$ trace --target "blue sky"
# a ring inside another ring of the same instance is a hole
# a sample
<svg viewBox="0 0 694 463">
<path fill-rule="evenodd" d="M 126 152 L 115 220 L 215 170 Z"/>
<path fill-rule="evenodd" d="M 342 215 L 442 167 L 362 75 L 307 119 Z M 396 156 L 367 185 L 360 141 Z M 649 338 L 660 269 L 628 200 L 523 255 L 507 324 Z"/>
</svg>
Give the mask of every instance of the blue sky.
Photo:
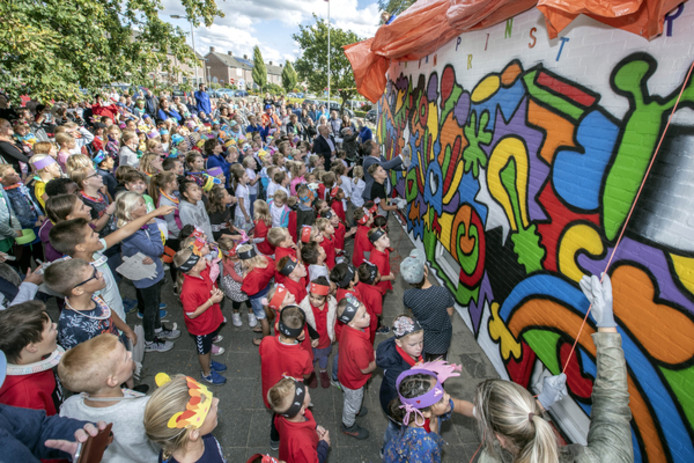
<svg viewBox="0 0 694 463">
<path fill-rule="evenodd" d="M 217 7 L 225 13 L 225 18 L 216 18 L 214 24 L 209 27 L 202 26 L 195 29 L 195 47 L 197 52 L 204 56 L 209 50 L 209 46 L 214 46 L 216 51 L 223 53 L 230 51 L 236 56 L 252 55 L 253 46 L 258 45 L 266 62 L 271 61 L 275 64 L 288 60 L 294 60 L 300 55 L 300 51 L 292 38 L 292 34 L 298 31 L 298 24 L 309 24 L 313 22 L 312 13 L 327 19 L 327 3 L 323 0 L 217 0 Z M 376 0 L 331 0 L 331 22 L 334 26 L 353 31 L 364 38 L 373 36 L 378 26 L 378 10 Z M 164 9 L 161 14 L 162 18 L 180 27 L 190 37 L 190 26 L 186 20 L 170 19 L 170 15 L 186 15 L 178 0 L 163 0 Z"/>
</svg>

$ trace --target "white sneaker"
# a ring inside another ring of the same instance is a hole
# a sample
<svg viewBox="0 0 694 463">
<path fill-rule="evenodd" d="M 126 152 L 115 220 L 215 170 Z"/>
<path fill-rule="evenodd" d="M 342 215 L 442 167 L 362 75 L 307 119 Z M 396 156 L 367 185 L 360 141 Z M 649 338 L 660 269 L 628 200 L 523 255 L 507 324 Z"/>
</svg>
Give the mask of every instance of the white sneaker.
<svg viewBox="0 0 694 463">
<path fill-rule="evenodd" d="M 237 327 L 238 327 L 242 326 L 242 322 L 241 317 L 239 313 L 232 313 L 232 324 Z"/>
<path fill-rule="evenodd" d="M 250 328 L 254 328 L 258 325 L 258 321 L 254 314 L 250 313 L 248 315 L 248 323 Z"/>
</svg>

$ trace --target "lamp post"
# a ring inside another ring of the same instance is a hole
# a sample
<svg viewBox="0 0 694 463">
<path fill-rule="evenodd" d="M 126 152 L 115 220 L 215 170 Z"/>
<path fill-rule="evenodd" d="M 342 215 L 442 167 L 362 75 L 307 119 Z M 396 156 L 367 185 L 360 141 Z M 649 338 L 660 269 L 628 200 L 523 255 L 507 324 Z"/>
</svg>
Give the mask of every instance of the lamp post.
<svg viewBox="0 0 694 463">
<path fill-rule="evenodd" d="M 195 61 L 195 65 L 194 69 L 195 73 L 195 85 L 199 85 L 198 69 L 199 63 L 196 52 L 195 47 L 195 39 L 193 23 L 186 17 L 179 15 L 170 15 L 171 18 L 176 19 L 184 19 L 188 20 L 190 25 L 191 31 L 191 36 L 192 48 L 194 53 Z"/>
</svg>

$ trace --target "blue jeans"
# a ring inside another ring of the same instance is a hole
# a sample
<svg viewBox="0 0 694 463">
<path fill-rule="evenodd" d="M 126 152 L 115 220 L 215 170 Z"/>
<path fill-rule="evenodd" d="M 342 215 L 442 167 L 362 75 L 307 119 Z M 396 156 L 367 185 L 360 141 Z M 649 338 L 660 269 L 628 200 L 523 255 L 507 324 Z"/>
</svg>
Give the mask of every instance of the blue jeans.
<svg viewBox="0 0 694 463">
<path fill-rule="evenodd" d="M 338 381 L 338 365 L 339 353 L 339 349 L 335 349 L 335 354 L 333 358 L 332 373 L 332 378 L 334 381 Z"/>
</svg>

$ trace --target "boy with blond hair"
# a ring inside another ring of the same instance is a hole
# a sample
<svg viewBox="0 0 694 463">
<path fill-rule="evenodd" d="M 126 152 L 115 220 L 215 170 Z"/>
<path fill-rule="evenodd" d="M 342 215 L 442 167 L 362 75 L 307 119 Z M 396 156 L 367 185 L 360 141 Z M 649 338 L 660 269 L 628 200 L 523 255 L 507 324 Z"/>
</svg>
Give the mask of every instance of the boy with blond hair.
<svg viewBox="0 0 694 463">
<path fill-rule="evenodd" d="M 58 373 L 64 387 L 78 394 L 67 399 L 60 409 L 60 416 L 89 421 L 105 421 L 113 424 L 113 441 L 106 449 L 102 461 L 107 463 L 146 462 L 157 461 L 158 449 L 147 439 L 143 423 L 145 407 L 149 399 L 146 395 L 129 389 L 121 388 L 121 384 L 131 379 L 134 367 L 132 356 L 119 341 L 117 337 L 111 334 L 101 334 L 76 346 L 64 354 L 58 366 Z"/>
</svg>

